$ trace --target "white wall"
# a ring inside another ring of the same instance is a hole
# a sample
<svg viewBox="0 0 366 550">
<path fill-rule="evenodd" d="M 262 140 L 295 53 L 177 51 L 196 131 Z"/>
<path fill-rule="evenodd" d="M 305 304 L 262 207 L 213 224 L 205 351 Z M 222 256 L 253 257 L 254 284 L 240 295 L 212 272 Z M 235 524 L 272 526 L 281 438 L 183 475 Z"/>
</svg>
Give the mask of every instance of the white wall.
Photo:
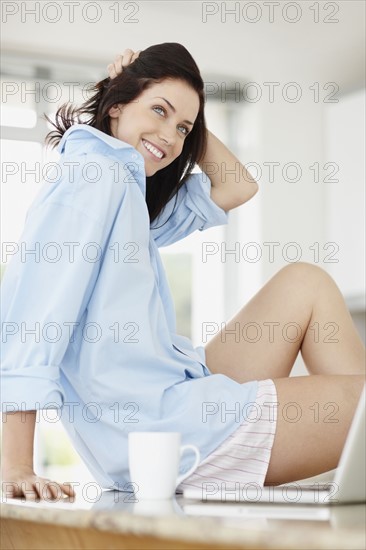
<svg viewBox="0 0 366 550">
<path fill-rule="evenodd" d="M 346 298 L 352 301 L 354 307 L 364 303 L 365 289 L 365 154 L 366 147 L 365 140 L 365 88 L 342 97 L 340 102 L 326 107 L 324 115 L 324 135 L 325 161 L 336 161 L 338 172 L 333 178 L 339 181 L 332 183 L 328 183 L 326 187 L 325 215 L 326 239 L 337 243 L 339 247 L 339 262 L 329 264 L 329 271 L 336 280 Z"/>
<path fill-rule="evenodd" d="M 296 260 L 314 262 L 314 254 L 310 248 L 315 242 L 324 243 L 324 188 L 321 182 L 316 183 L 310 166 L 323 161 L 322 132 L 322 106 L 312 102 L 311 98 L 305 98 L 296 103 L 288 103 L 279 101 L 276 105 L 264 103 L 261 114 L 261 146 L 260 151 L 261 163 L 275 162 L 280 164 L 274 167 L 274 174 L 271 181 L 268 167 L 263 169 L 264 176 L 261 182 L 262 202 L 262 241 L 280 243 L 274 248 L 273 263 L 267 256 L 263 264 L 263 273 L 265 280 L 281 267 Z"/>
</svg>

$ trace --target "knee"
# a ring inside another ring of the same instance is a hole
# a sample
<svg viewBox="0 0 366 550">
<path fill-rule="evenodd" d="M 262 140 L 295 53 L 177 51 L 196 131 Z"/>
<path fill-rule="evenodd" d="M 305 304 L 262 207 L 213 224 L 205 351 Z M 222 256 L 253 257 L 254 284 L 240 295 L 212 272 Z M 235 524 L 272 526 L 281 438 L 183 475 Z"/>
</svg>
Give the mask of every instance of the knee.
<svg viewBox="0 0 366 550">
<path fill-rule="evenodd" d="M 305 281 L 314 282 L 314 281 L 318 282 L 322 280 L 333 281 L 332 277 L 322 268 L 314 264 L 306 262 L 298 262 L 289 264 L 281 269 L 279 273 L 287 275 L 291 277 L 295 277 Z"/>
<path fill-rule="evenodd" d="M 319 266 L 305 262 L 298 262 L 289 264 L 282 268 L 278 273 L 279 277 L 284 277 L 289 287 L 293 284 L 297 286 L 299 285 L 313 288 L 314 290 L 324 285 L 328 287 L 331 285 L 336 286 L 335 282 L 327 272 Z"/>
</svg>

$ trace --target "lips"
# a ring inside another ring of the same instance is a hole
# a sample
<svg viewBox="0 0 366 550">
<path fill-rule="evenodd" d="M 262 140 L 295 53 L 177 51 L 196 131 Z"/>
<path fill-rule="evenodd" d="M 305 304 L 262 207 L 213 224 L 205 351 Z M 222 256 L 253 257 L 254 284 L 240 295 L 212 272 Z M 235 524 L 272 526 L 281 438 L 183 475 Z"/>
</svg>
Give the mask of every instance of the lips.
<svg viewBox="0 0 366 550">
<path fill-rule="evenodd" d="M 162 149 L 150 141 L 143 139 L 142 138 L 142 143 L 145 149 L 150 153 L 153 158 L 157 160 L 162 160 L 165 156 L 166 158 L 166 152 Z M 162 155 L 161 157 L 157 156 L 157 152 L 161 154 Z"/>
</svg>

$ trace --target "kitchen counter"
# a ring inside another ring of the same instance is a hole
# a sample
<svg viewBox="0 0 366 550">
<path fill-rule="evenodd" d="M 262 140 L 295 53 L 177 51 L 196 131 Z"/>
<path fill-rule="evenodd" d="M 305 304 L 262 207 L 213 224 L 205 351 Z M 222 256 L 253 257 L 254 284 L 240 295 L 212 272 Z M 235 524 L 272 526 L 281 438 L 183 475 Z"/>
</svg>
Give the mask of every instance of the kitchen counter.
<svg viewBox="0 0 366 550">
<path fill-rule="evenodd" d="M 50 502 L 45 501 L 31 502 L 21 499 L 11 499 L 4 496 L 1 507 L 2 539 L 1 549 L 6 550 L 41 549 L 107 549 L 210 549 L 218 548 L 247 549 L 334 549 L 364 550 L 366 545 L 365 534 L 366 505 L 308 506 L 294 504 L 284 505 L 200 503 L 185 499 L 180 495 L 169 501 L 137 501 L 133 494 L 114 491 L 97 492 L 93 484 L 77 494 L 76 498 Z"/>
</svg>

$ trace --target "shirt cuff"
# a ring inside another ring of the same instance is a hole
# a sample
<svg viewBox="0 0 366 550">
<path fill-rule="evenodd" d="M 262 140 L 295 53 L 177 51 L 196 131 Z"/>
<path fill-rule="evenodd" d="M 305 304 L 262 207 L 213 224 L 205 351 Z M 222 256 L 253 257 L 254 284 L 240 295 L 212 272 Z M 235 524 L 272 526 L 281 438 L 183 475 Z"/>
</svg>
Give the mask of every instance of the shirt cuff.
<svg viewBox="0 0 366 550">
<path fill-rule="evenodd" d="M 209 177 L 204 172 L 192 173 L 186 182 L 188 196 L 187 197 L 186 205 L 201 218 L 205 220 L 199 228 L 200 231 L 207 229 L 214 226 L 228 224 L 229 213 L 224 210 L 213 201 L 210 195 L 212 183 Z"/>
<path fill-rule="evenodd" d="M 16 369 L 3 370 L 1 374 L 2 383 L 1 392 L 1 405 L 3 413 L 29 410 L 52 409 L 58 409 L 63 406 L 64 398 L 62 388 L 59 382 L 59 367 L 46 365 L 42 366 L 28 367 Z"/>
</svg>

